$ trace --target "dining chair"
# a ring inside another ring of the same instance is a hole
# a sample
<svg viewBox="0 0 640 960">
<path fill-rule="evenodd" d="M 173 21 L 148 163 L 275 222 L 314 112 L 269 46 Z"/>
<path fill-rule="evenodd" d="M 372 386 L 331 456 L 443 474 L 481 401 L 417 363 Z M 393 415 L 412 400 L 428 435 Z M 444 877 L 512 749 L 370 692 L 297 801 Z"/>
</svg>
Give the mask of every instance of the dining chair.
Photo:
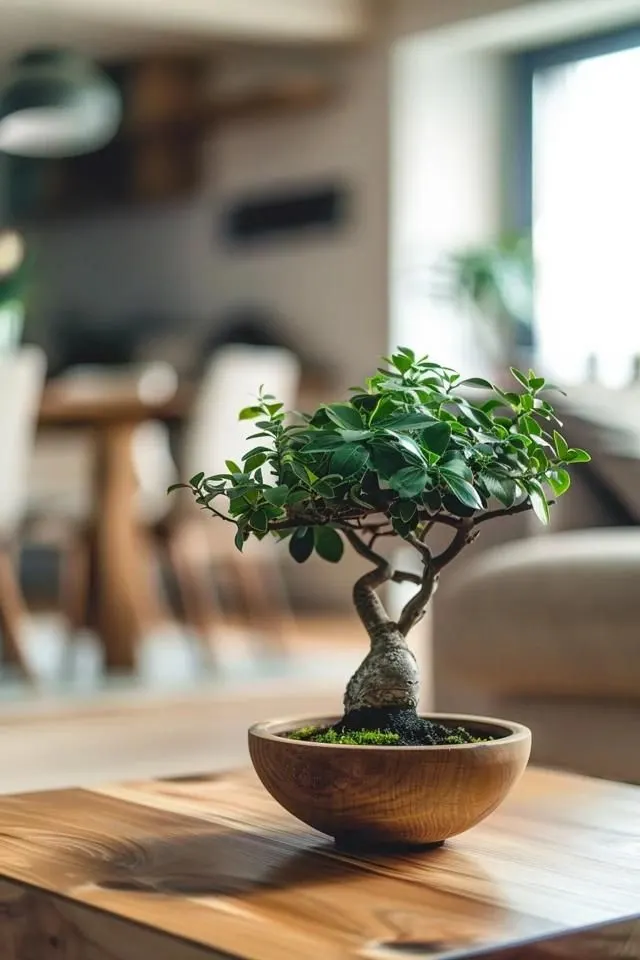
<svg viewBox="0 0 640 960">
<path fill-rule="evenodd" d="M 22 641 L 22 624 L 26 613 L 15 562 L 16 546 L 27 504 L 28 479 L 31 471 L 33 446 L 46 367 L 45 354 L 36 346 L 24 346 L 16 352 L 0 356 L 0 627 L 2 631 L 2 662 L 18 669 L 24 677 L 31 678 L 31 673 Z"/>
<path fill-rule="evenodd" d="M 94 473 L 97 468 L 95 443 L 89 430 L 52 429 L 38 437 L 34 452 L 34 468 L 30 477 L 28 507 L 30 539 L 55 547 L 60 556 L 59 606 L 72 636 L 85 625 L 90 585 L 90 544 L 95 512 L 101 506 L 94 502 Z M 166 488 L 176 477 L 175 465 L 171 457 L 167 426 L 159 422 L 149 421 L 137 426 L 133 439 L 131 455 L 133 468 L 138 486 L 137 505 L 142 528 L 152 527 L 167 512 Z M 92 396 L 101 391 L 118 393 L 133 386 L 140 397 L 150 403 L 168 400 L 178 388 L 175 372 L 168 364 L 148 362 L 116 370 L 91 366 L 73 368 L 58 379 L 65 389 Z"/>
<path fill-rule="evenodd" d="M 198 510 L 189 495 L 180 498 L 160 529 L 175 579 L 186 623 L 197 634 L 210 658 L 214 656 L 215 633 L 225 620 L 216 598 L 212 570 L 216 570 L 218 584 L 223 576 L 230 581 L 242 604 L 252 635 L 268 640 L 269 646 L 282 652 L 286 622 L 290 616 L 279 559 L 275 554 L 276 542 L 266 541 L 258 545 L 247 544 L 242 558 L 234 546 L 232 525 Z M 227 471 L 225 461 L 230 459 L 240 463 L 248 447 L 246 436 L 254 430 L 253 424 L 238 420 L 239 409 L 255 402 L 260 384 L 290 410 L 297 402 L 300 373 L 299 361 L 291 351 L 278 347 L 241 345 L 223 346 L 215 352 L 203 376 L 184 435 L 179 475 L 188 478 L 202 471 L 209 475 Z"/>
</svg>

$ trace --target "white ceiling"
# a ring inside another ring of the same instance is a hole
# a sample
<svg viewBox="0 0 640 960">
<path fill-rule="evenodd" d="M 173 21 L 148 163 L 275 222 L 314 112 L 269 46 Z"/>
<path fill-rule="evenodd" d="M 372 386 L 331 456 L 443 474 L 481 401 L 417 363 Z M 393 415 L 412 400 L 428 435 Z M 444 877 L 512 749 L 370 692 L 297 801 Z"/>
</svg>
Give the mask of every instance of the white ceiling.
<svg viewBox="0 0 640 960">
<path fill-rule="evenodd" d="M 95 56 L 123 55 L 142 49 L 171 45 L 204 47 L 233 42 L 271 44 L 335 44 L 353 42 L 363 37 L 367 30 L 367 3 L 363 0 L 0 0 L 0 57 L 4 60 L 30 47 L 69 45 Z"/>
</svg>

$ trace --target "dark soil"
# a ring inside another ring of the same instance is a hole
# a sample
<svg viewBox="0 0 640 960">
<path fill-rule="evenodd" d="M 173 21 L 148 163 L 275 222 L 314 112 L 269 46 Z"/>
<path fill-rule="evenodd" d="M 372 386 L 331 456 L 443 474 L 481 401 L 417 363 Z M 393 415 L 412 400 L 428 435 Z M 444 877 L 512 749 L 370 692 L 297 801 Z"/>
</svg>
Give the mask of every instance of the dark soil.
<svg viewBox="0 0 640 960">
<path fill-rule="evenodd" d="M 415 710 L 403 708 L 390 708 L 380 709 L 368 708 L 347 713 L 333 728 L 338 734 L 359 731 L 371 730 L 398 734 L 397 746 L 426 746 L 459 744 L 479 742 L 490 738 L 475 735 L 462 727 L 453 728 L 424 719 L 418 716 Z"/>
</svg>

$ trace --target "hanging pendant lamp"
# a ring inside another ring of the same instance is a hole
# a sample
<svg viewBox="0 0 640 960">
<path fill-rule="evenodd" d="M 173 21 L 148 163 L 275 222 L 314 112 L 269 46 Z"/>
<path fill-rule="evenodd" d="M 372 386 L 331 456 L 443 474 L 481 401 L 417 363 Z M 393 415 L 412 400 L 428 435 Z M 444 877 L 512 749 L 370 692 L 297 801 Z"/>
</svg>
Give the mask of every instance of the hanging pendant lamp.
<svg viewBox="0 0 640 960">
<path fill-rule="evenodd" d="M 66 157 L 92 152 L 107 144 L 117 132 L 122 110 L 120 95 L 114 83 L 94 64 L 74 52 L 63 50 L 43 50 L 30 52 L 20 57 L 11 67 L 5 82 L 0 89 L 0 151 L 24 157 Z"/>
</svg>

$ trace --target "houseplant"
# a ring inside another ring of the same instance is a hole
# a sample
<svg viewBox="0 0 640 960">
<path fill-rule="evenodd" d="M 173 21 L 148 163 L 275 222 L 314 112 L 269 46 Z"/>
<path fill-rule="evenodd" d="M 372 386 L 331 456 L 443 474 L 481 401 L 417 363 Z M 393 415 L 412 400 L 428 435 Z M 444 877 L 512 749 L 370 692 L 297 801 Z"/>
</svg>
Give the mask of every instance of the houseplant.
<svg viewBox="0 0 640 960">
<path fill-rule="evenodd" d="M 290 424 L 278 400 L 261 391 L 255 405 L 240 411 L 240 419 L 256 420 L 255 444 L 239 464 L 227 461 L 228 473 L 207 477 L 200 472 L 187 483 L 199 505 L 235 528 L 235 544 L 240 551 L 248 538 L 272 535 L 286 543 L 293 558 L 302 564 L 315 552 L 327 562 L 340 562 L 346 543 L 371 565 L 353 587 L 353 601 L 370 641 L 370 650 L 347 684 L 342 717 L 259 724 L 250 731 L 251 754 L 259 776 L 278 801 L 302 819 L 341 840 L 372 842 L 439 842 L 477 822 L 499 803 L 528 761 L 530 735 L 524 728 L 498 720 L 419 717 L 417 713 L 419 679 L 415 658 L 405 638 L 424 615 L 442 570 L 494 519 L 530 510 L 547 523 L 551 496 L 563 495 L 571 483 L 566 467 L 590 459 L 585 451 L 570 448 L 554 425 L 560 425 L 545 392 L 550 389 L 542 377 L 512 369 L 515 389 L 505 391 L 480 378 L 462 380 L 457 372 L 401 347 L 362 387 L 353 387 L 349 401 L 328 404 Z M 388 616 L 377 591 L 388 582 L 410 582 L 417 588 L 395 622 Z M 395 538 L 413 547 L 422 572 L 399 570 L 379 546 Z M 447 546 L 437 554 L 429 545 L 430 536 L 437 526 L 452 532 Z M 482 390 L 478 404 L 469 400 L 473 390 Z"/>
<path fill-rule="evenodd" d="M 534 297 L 534 264 L 531 237 L 516 235 L 500 237 L 492 243 L 472 245 L 450 253 L 440 266 L 437 290 L 474 320 L 474 328 L 483 349 L 499 371 L 507 364 L 519 360 L 524 352 L 531 350 Z"/>
</svg>

